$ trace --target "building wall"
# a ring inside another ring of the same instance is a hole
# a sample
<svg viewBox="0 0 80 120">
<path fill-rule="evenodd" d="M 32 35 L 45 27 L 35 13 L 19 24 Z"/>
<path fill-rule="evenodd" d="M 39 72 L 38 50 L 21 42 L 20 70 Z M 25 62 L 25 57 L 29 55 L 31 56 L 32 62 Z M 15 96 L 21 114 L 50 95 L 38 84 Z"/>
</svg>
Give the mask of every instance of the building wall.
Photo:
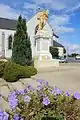
<svg viewBox="0 0 80 120">
<path fill-rule="evenodd" d="M 63 52 L 63 48 L 61 47 L 57 47 L 59 51 L 59 56 L 63 56 L 64 55 Z"/>
<path fill-rule="evenodd" d="M 1 37 L 0 44 L 0 53 L 2 53 L 2 31 L 4 34 L 4 38 L 5 38 L 4 42 L 5 52 L 5 56 L 6 58 L 10 58 L 12 55 L 12 50 L 9 50 L 8 47 L 8 38 L 10 35 L 14 36 L 14 32 L 16 32 L 12 30 L 8 30 L 0 29 L 0 39 Z"/>
</svg>

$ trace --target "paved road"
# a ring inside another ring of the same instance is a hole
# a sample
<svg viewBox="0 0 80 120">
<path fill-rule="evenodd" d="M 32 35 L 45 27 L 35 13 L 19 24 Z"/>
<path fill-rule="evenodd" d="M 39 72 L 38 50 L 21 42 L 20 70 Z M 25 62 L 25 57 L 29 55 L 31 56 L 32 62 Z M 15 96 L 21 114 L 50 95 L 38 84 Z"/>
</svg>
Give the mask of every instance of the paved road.
<svg viewBox="0 0 80 120">
<path fill-rule="evenodd" d="M 43 79 L 48 80 L 50 85 L 55 85 L 63 89 L 64 90 L 79 91 L 80 93 L 80 63 L 68 63 L 66 64 L 60 64 L 60 66 L 59 70 L 52 72 L 54 71 L 50 72 L 39 73 L 36 75 L 36 79 Z"/>
</svg>

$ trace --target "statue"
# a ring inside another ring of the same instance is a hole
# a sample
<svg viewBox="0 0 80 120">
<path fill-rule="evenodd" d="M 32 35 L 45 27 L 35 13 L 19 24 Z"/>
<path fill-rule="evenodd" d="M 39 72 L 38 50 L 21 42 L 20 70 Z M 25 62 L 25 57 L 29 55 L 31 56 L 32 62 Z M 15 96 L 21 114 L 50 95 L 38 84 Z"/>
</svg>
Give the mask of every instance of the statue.
<svg viewBox="0 0 80 120">
<path fill-rule="evenodd" d="M 37 19 L 39 20 L 38 31 L 43 29 L 44 25 L 45 27 L 46 22 L 48 19 L 48 13 L 49 15 L 48 10 L 44 10 L 44 11 L 38 13 L 38 15 Z"/>
</svg>

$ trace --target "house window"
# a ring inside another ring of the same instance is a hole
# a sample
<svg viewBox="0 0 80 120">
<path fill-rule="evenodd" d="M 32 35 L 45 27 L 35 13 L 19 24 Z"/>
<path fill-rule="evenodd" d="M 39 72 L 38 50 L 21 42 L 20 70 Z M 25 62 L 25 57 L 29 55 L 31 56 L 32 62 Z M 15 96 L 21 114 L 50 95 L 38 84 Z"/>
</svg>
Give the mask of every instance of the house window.
<svg viewBox="0 0 80 120">
<path fill-rule="evenodd" d="M 11 34 L 8 38 L 8 49 L 12 49 L 12 36 Z"/>
</svg>

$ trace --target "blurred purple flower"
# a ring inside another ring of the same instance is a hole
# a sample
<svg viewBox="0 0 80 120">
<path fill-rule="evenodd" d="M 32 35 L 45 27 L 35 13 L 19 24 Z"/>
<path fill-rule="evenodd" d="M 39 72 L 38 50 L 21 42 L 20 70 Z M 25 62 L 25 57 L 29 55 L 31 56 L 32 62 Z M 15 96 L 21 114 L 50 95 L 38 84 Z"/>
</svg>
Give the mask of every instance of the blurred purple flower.
<svg viewBox="0 0 80 120">
<path fill-rule="evenodd" d="M 18 101 L 17 97 L 16 92 L 14 92 L 10 94 L 9 97 L 9 105 L 12 110 L 13 110 L 17 107 L 18 103 Z"/>
<path fill-rule="evenodd" d="M 30 85 L 27 84 L 26 90 L 28 91 L 26 92 L 34 91 L 34 88 Z"/>
<path fill-rule="evenodd" d="M 7 113 L 0 109 L 0 120 L 8 120 L 9 117 L 8 113 Z"/>
<path fill-rule="evenodd" d="M 55 88 L 54 90 L 56 94 L 57 95 L 61 95 L 62 94 L 62 90 L 59 88 Z"/>
<path fill-rule="evenodd" d="M 18 94 L 24 95 L 25 93 L 25 91 L 23 90 L 16 90 L 16 94 L 17 94 L 20 95 Z"/>
<path fill-rule="evenodd" d="M 74 95 L 74 99 L 75 98 L 78 100 L 80 100 L 80 93 L 76 92 Z"/>
<path fill-rule="evenodd" d="M 30 91 L 32 87 L 31 85 L 27 85 L 27 87 Z"/>
<path fill-rule="evenodd" d="M 27 93 L 28 92 L 27 89 L 24 89 L 24 92 Z"/>
<path fill-rule="evenodd" d="M 14 120 L 20 120 L 19 114 L 15 114 L 14 116 Z"/>
<path fill-rule="evenodd" d="M 44 81 L 44 85 L 47 86 L 48 86 L 48 81 Z"/>
<path fill-rule="evenodd" d="M 65 96 L 71 96 L 71 94 L 68 90 L 65 94 Z"/>
<path fill-rule="evenodd" d="M 28 102 L 29 103 L 31 99 L 31 97 L 27 95 L 27 96 L 24 97 L 24 102 Z"/>
<path fill-rule="evenodd" d="M 43 80 L 41 79 L 36 80 L 41 84 L 46 85 L 44 86 L 48 86 L 48 81 Z"/>
<path fill-rule="evenodd" d="M 39 91 L 42 89 L 42 85 L 40 84 L 38 84 L 36 90 Z"/>
<path fill-rule="evenodd" d="M 44 81 L 45 80 L 39 79 L 36 81 L 42 84 Z"/>
<path fill-rule="evenodd" d="M 48 105 L 50 104 L 50 101 L 48 97 L 44 97 L 46 98 L 43 98 L 43 104 L 47 106 Z"/>
<path fill-rule="evenodd" d="M 41 98 L 42 97 L 45 96 L 44 93 L 40 93 Z"/>
</svg>

